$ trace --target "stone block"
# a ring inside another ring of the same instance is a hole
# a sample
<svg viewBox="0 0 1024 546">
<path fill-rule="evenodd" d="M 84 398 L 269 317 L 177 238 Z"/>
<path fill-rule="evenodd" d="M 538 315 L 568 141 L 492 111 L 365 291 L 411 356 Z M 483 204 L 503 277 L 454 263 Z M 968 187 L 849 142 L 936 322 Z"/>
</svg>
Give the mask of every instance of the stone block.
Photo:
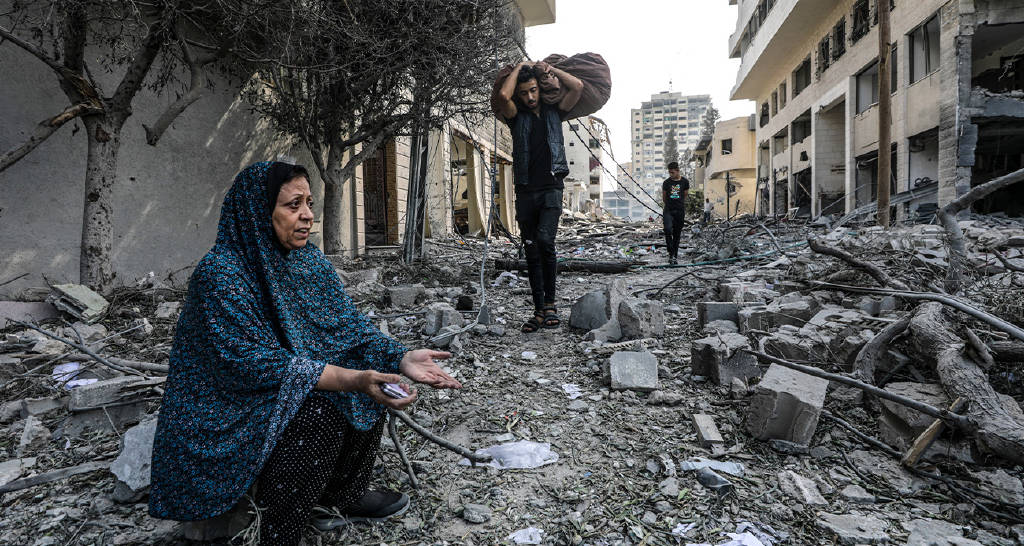
<svg viewBox="0 0 1024 546">
<path fill-rule="evenodd" d="M 55 411 L 64 407 L 64 400 L 56 397 L 45 397 L 39 398 L 24 399 L 20 401 L 20 414 L 21 418 L 26 418 L 29 416 L 41 416 Z"/>
<path fill-rule="evenodd" d="M 651 352 L 637 352 L 619 351 L 611 355 L 609 367 L 610 371 L 611 385 L 612 390 L 632 390 L 644 392 L 655 391 L 658 387 L 658 360 Z"/>
<path fill-rule="evenodd" d="M 719 285 L 720 293 L 720 299 L 725 302 L 731 302 L 740 303 L 750 301 L 765 301 L 760 298 L 762 293 L 757 291 L 768 291 L 767 286 L 764 280 L 754 281 L 734 281 L 724 282 Z M 754 299 L 748 299 L 747 294 L 752 292 L 756 293 Z"/>
<path fill-rule="evenodd" d="M 818 337 L 807 337 L 801 330 L 781 329 L 769 336 L 763 337 L 759 340 L 760 350 L 787 360 L 800 361 L 822 361 L 828 358 L 830 354 L 828 346 Z"/>
<path fill-rule="evenodd" d="M 125 432 L 123 438 L 123 446 L 121 452 L 111 465 L 110 470 L 118 478 L 119 494 L 115 495 L 120 502 L 132 502 L 148 489 L 151 479 L 151 467 L 153 444 L 157 423 L 156 418 L 146 420 Z"/>
<path fill-rule="evenodd" d="M 766 305 L 751 305 L 741 308 L 738 312 L 739 321 L 738 323 L 739 331 L 745 333 L 752 330 L 767 331 L 773 328 L 772 315 Z"/>
<path fill-rule="evenodd" d="M 754 437 L 764 440 L 779 439 L 807 446 L 814 434 L 827 391 L 828 380 L 816 377 L 772 363 L 759 383 L 751 400 L 747 421 L 747 428 Z"/>
<path fill-rule="evenodd" d="M 890 537 L 886 532 L 888 525 L 885 521 L 872 516 L 856 514 L 835 514 L 819 512 L 816 523 L 818 527 L 834 536 L 839 544 L 847 545 L 874 544 L 884 544 L 890 542 Z"/>
<path fill-rule="evenodd" d="M 725 441 L 717 427 L 712 416 L 704 414 L 692 414 L 691 418 L 697 433 L 698 439 L 703 446 L 707 448 L 720 447 L 724 446 Z"/>
<path fill-rule="evenodd" d="M 426 313 L 423 333 L 428 336 L 434 336 L 444 328 L 450 326 L 460 327 L 464 325 L 464 320 L 462 314 L 449 304 L 444 302 L 436 302 L 428 306 Z"/>
<path fill-rule="evenodd" d="M 64 437 L 77 438 L 89 431 L 97 431 L 112 432 L 115 427 L 119 433 L 129 425 L 138 423 L 145 414 L 147 403 L 144 401 L 111 407 L 72 413 L 63 423 L 61 431 Z"/>
<path fill-rule="evenodd" d="M 756 357 L 740 350 L 750 348 L 750 344 L 747 338 L 741 334 L 726 333 L 712 336 L 693 341 L 691 348 L 691 365 L 694 374 L 708 377 L 721 386 L 730 386 L 734 377 L 745 381 L 761 375 L 761 371 L 758 367 Z"/>
<path fill-rule="evenodd" d="M 80 411 L 86 408 L 91 408 L 119 401 L 122 390 L 145 380 L 136 376 L 123 376 L 77 387 L 72 389 L 68 407 L 72 411 Z"/>
<path fill-rule="evenodd" d="M 713 335 L 723 333 L 738 333 L 739 329 L 736 323 L 728 320 L 716 320 L 705 324 L 702 330 L 705 335 Z"/>
<path fill-rule="evenodd" d="M 87 323 L 95 322 L 103 315 L 109 306 L 109 302 L 88 287 L 78 284 L 65 284 L 61 285 L 53 285 L 47 301 L 60 310 L 66 312 Z"/>
<path fill-rule="evenodd" d="M 698 323 L 701 328 L 711 322 L 722 320 L 726 320 L 738 324 L 739 320 L 738 315 L 739 305 L 732 302 L 698 302 L 696 306 L 697 312 Z"/>
<path fill-rule="evenodd" d="M 401 308 L 408 308 L 415 305 L 425 297 L 425 286 L 421 284 L 413 284 L 411 285 L 403 285 L 387 288 L 387 301 L 392 307 Z"/>
<path fill-rule="evenodd" d="M 623 340 L 638 339 L 664 336 L 665 327 L 665 319 L 663 303 L 656 301 L 631 298 L 622 301 L 618 308 L 618 320 Z"/>
<path fill-rule="evenodd" d="M 777 476 L 779 486 L 785 493 L 798 502 L 810 506 L 826 506 L 828 503 L 819 490 L 817 484 L 813 481 L 792 471 L 782 471 Z"/>
<path fill-rule="evenodd" d="M 608 300 L 606 292 L 602 290 L 595 290 L 585 294 L 574 303 L 571 309 L 569 323 L 571 327 L 587 330 L 591 330 L 599 328 L 611 319 L 611 313 L 608 304 Z"/>
<path fill-rule="evenodd" d="M 789 325 L 800 327 L 810 320 L 814 314 L 818 311 L 820 305 L 814 300 L 809 298 L 796 301 L 792 301 L 770 305 L 768 310 L 772 312 L 772 324 L 776 326 Z"/>
<path fill-rule="evenodd" d="M 972 539 L 965 538 L 962 527 L 948 521 L 928 519 L 918 519 L 901 523 L 909 533 L 905 546 L 981 546 L 982 543 Z"/>
<path fill-rule="evenodd" d="M 379 281 L 381 272 L 380 268 L 370 268 L 372 269 L 355 270 L 345 271 L 341 269 L 335 269 L 343 283 L 346 290 L 351 289 L 366 283 L 375 283 Z"/>
<path fill-rule="evenodd" d="M 14 453 L 20 456 L 35 446 L 43 444 L 50 440 L 51 435 L 50 431 L 45 427 L 39 419 L 34 416 L 29 416 L 23 422 L 18 445 Z"/>
<path fill-rule="evenodd" d="M 895 382 L 886 384 L 885 389 L 889 392 L 910 398 L 940 408 L 948 408 L 951 402 L 942 386 L 938 384 L 907 382 Z M 889 400 L 881 399 L 881 402 L 885 409 L 899 419 L 909 427 L 914 434 L 921 434 L 935 419 L 915 410 Z"/>
</svg>

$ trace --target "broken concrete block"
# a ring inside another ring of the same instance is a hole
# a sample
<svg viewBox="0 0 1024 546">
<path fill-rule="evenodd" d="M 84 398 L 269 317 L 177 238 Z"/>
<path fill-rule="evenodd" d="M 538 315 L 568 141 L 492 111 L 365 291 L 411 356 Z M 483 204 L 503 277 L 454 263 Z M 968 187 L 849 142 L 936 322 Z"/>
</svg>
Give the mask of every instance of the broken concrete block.
<svg viewBox="0 0 1024 546">
<path fill-rule="evenodd" d="M 158 319 L 177 319 L 181 308 L 181 302 L 173 301 L 175 302 L 163 302 L 158 305 L 154 315 Z"/>
<path fill-rule="evenodd" d="M 663 303 L 656 301 L 630 298 L 621 302 L 618 309 L 618 320 L 623 340 L 638 339 L 663 336 L 665 329 L 665 321 Z"/>
<path fill-rule="evenodd" d="M 751 400 L 747 421 L 747 428 L 754 437 L 764 440 L 776 438 L 807 446 L 814 434 L 827 391 L 828 380 L 816 377 L 783 367 L 773 363 L 759 383 Z"/>
<path fill-rule="evenodd" d="M 876 502 L 876 497 L 857 484 L 851 484 L 844 487 L 839 493 L 840 497 L 848 502 L 856 504 L 872 504 Z"/>
<path fill-rule="evenodd" d="M 461 327 L 465 323 L 462 314 L 449 304 L 444 302 L 437 302 L 428 306 L 426 313 L 425 322 L 423 333 L 429 336 L 433 336 L 446 327 L 451 326 Z"/>
<path fill-rule="evenodd" d="M 34 322 L 37 323 L 43 320 L 59 317 L 58 311 L 51 303 L 36 302 L 0 301 L 0 329 L 5 328 L 10 321 Z"/>
<path fill-rule="evenodd" d="M 21 418 L 26 418 L 30 416 L 41 416 L 55 411 L 64 407 L 64 400 L 57 397 L 44 397 L 42 398 L 36 398 L 24 399 L 20 401 L 20 414 Z"/>
<path fill-rule="evenodd" d="M 17 455 L 21 455 L 34 446 L 43 444 L 49 440 L 51 436 L 50 432 L 37 417 L 29 415 L 24 421 L 17 448 L 15 451 Z"/>
<path fill-rule="evenodd" d="M 701 328 L 712 322 L 722 320 L 730 321 L 736 324 L 739 322 L 738 313 L 739 308 L 738 304 L 731 302 L 698 302 L 696 306 L 697 312 L 698 323 Z"/>
<path fill-rule="evenodd" d="M 739 309 L 738 314 L 739 319 L 738 326 L 740 332 L 746 333 L 752 330 L 768 331 L 773 328 L 772 315 L 766 305 L 750 305 Z"/>
<path fill-rule="evenodd" d="M 895 382 L 886 384 L 885 389 L 891 393 L 903 396 L 940 408 L 948 408 L 951 402 L 943 387 L 938 384 L 907 382 Z M 915 437 L 925 430 L 934 421 L 934 417 L 928 416 L 916 410 L 889 400 L 881 399 L 882 404 L 886 410 L 898 418 L 915 432 Z"/>
<path fill-rule="evenodd" d="M 342 281 L 345 288 L 350 289 L 355 288 L 360 285 L 368 283 L 375 283 L 379 281 L 381 272 L 379 267 L 369 269 L 345 271 L 341 269 L 336 269 L 336 271 Z"/>
<path fill-rule="evenodd" d="M 140 401 L 135 403 L 83 411 L 77 411 L 71 414 L 63 423 L 58 433 L 65 437 L 77 438 L 90 431 L 101 431 L 109 433 L 116 431 L 120 432 L 128 426 L 139 422 L 145 415 L 148 402 Z"/>
<path fill-rule="evenodd" d="M 608 321 L 602 327 L 589 331 L 583 338 L 588 341 L 615 342 L 622 338 L 621 328 L 617 316 Z"/>
<path fill-rule="evenodd" d="M 821 494 L 815 482 L 792 471 L 787 470 L 779 473 L 777 476 L 780 488 L 789 496 L 802 504 L 813 506 L 826 506 L 828 503 Z"/>
<path fill-rule="evenodd" d="M 114 402 L 119 401 L 122 390 L 145 380 L 136 376 L 123 376 L 77 387 L 71 391 L 70 401 L 68 406 L 70 411 L 81 411 L 89 408 L 93 408 Z"/>
<path fill-rule="evenodd" d="M 15 400 L 0 404 L 0 424 L 5 424 L 13 421 L 21 417 L 21 400 Z"/>
<path fill-rule="evenodd" d="M 632 390 L 646 392 L 657 390 L 658 386 L 658 364 L 657 359 L 651 352 L 636 352 L 621 351 L 611 354 L 610 363 L 611 389 L 616 390 Z"/>
<path fill-rule="evenodd" d="M 77 341 L 79 336 L 85 341 L 89 343 L 97 342 L 108 336 L 108 331 L 106 327 L 101 324 L 89 324 L 81 322 L 74 322 L 71 326 L 64 329 L 64 337 Z"/>
<path fill-rule="evenodd" d="M 595 290 L 585 294 L 576 301 L 571 309 L 569 323 L 571 327 L 587 330 L 591 330 L 599 328 L 607 322 L 611 318 L 611 314 L 608 304 L 607 293 L 603 290 Z"/>
<path fill-rule="evenodd" d="M 143 317 L 134 319 L 130 325 L 133 329 L 130 334 L 132 338 L 141 341 L 146 339 L 154 332 L 154 327 L 147 318 Z"/>
<path fill-rule="evenodd" d="M 659 483 L 659 490 L 663 496 L 673 499 L 676 499 L 679 494 L 679 487 L 677 478 L 670 476 Z"/>
<path fill-rule="evenodd" d="M 951 522 L 929 519 L 918 519 L 908 522 L 903 522 L 902 526 L 910 533 L 904 546 L 981 546 L 982 543 L 972 539 L 965 538 L 962 527 Z"/>
<path fill-rule="evenodd" d="M 736 323 L 726 320 L 715 320 L 704 325 L 702 331 L 707 336 L 722 333 L 738 333 L 739 329 Z"/>
<path fill-rule="evenodd" d="M 1013 505 L 1024 505 L 1024 484 L 1021 480 L 1001 469 L 993 471 L 981 471 L 973 473 L 974 477 L 978 478 L 985 487 L 988 493 L 1006 503 Z"/>
<path fill-rule="evenodd" d="M 461 330 L 461 327 L 453 326 L 446 326 L 437 333 L 433 342 L 438 348 L 447 348 L 457 343 L 459 334 Z"/>
<path fill-rule="evenodd" d="M 714 421 L 712 416 L 704 414 L 692 414 L 691 417 L 696 430 L 698 439 L 705 448 L 712 448 L 724 446 L 725 442 Z"/>
<path fill-rule="evenodd" d="M 96 322 L 106 311 L 110 304 L 103 297 L 84 285 L 76 284 L 66 284 L 62 285 L 53 285 L 47 301 L 60 310 L 66 312 L 87 323 Z"/>
<path fill-rule="evenodd" d="M 29 350 L 36 353 L 43 354 L 49 354 L 58 355 L 66 352 L 69 348 L 67 345 L 60 341 L 49 338 L 45 338 L 37 341 Z"/>
<path fill-rule="evenodd" d="M 819 309 L 817 302 L 812 299 L 802 299 L 797 301 L 790 301 L 781 303 L 771 304 L 768 308 L 772 315 L 771 323 L 776 326 L 787 325 L 793 325 L 799 327 L 808 322 Z"/>
<path fill-rule="evenodd" d="M 862 450 L 856 450 L 848 454 L 851 463 L 865 472 L 876 477 L 880 481 L 891 486 L 902 495 L 909 496 L 928 487 L 928 483 L 905 470 L 894 460 L 873 452 Z"/>
<path fill-rule="evenodd" d="M 740 350 L 750 348 L 750 344 L 746 337 L 740 334 L 730 333 L 719 334 L 693 341 L 691 348 L 691 365 L 694 374 L 708 377 L 721 386 L 727 386 L 731 384 L 733 378 L 737 377 L 745 381 L 761 375 L 761 371 L 758 367 L 756 357 Z"/>
<path fill-rule="evenodd" d="M 404 285 L 387 288 L 387 298 L 388 302 L 392 307 L 401 308 L 408 308 L 413 306 L 425 296 L 425 287 L 421 284 L 415 284 L 411 285 Z"/>
<path fill-rule="evenodd" d="M 781 328 L 769 336 L 762 337 L 759 342 L 761 352 L 779 356 L 784 359 L 794 361 L 823 361 L 830 355 L 829 347 L 818 338 L 809 338 L 800 331 L 795 331 L 788 329 Z"/>
<path fill-rule="evenodd" d="M 147 419 L 124 433 L 122 451 L 109 468 L 117 478 L 118 482 L 115 491 L 114 500 L 120 502 L 134 502 L 144 495 L 150 484 L 150 478 L 153 444 L 157 423 L 157 419 Z"/>
<path fill-rule="evenodd" d="M 17 479 L 28 469 L 35 465 L 36 461 L 34 456 L 29 458 L 15 458 L 0 462 L 0 487 Z"/>
<path fill-rule="evenodd" d="M 819 528 L 834 535 L 839 543 L 844 545 L 875 544 L 882 544 L 890 542 L 890 538 L 886 532 L 888 525 L 884 520 L 871 516 L 854 513 L 848 514 L 835 514 L 819 512 L 816 523 Z"/>
<path fill-rule="evenodd" d="M 719 284 L 720 295 L 720 299 L 725 302 L 731 302 L 740 303 L 750 301 L 758 301 L 765 302 L 761 297 L 762 293 L 759 291 L 768 291 L 765 281 L 761 280 L 757 281 L 732 281 Z M 755 296 L 751 297 L 747 294 Z"/>
</svg>

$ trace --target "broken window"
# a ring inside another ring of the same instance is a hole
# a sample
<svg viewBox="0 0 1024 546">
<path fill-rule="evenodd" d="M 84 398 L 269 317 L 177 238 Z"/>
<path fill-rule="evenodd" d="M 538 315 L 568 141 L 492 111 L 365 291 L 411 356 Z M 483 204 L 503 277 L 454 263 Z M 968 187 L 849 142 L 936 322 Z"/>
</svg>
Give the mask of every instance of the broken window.
<svg viewBox="0 0 1024 546">
<path fill-rule="evenodd" d="M 827 35 L 820 40 L 818 47 L 818 73 L 819 77 L 823 71 L 827 69 L 832 59 L 831 56 L 831 37 Z"/>
<path fill-rule="evenodd" d="M 732 155 L 732 139 L 723 139 L 721 142 L 721 155 Z"/>
<path fill-rule="evenodd" d="M 787 82 L 782 82 L 779 87 L 780 109 L 785 107 L 787 102 Z"/>
<path fill-rule="evenodd" d="M 937 15 L 933 17 L 909 34 L 910 54 L 910 82 L 915 83 L 939 68 L 939 23 Z"/>
<path fill-rule="evenodd" d="M 779 107 L 778 95 L 778 91 L 773 91 L 771 95 L 771 112 L 773 116 L 777 115 Z"/>
<path fill-rule="evenodd" d="M 857 114 L 862 113 L 878 101 L 878 62 L 874 61 L 869 67 L 865 69 L 856 76 L 857 104 Z"/>
<path fill-rule="evenodd" d="M 766 102 L 761 105 L 760 123 L 760 127 L 764 127 L 768 124 L 770 119 L 769 112 L 769 106 L 767 102 Z"/>
<path fill-rule="evenodd" d="M 851 16 L 852 21 L 851 40 L 855 43 L 860 39 L 867 34 L 870 29 L 870 19 L 871 13 L 869 0 L 857 0 L 854 4 Z"/>
<path fill-rule="evenodd" d="M 793 96 L 795 97 L 807 87 L 811 84 L 811 74 L 810 59 L 808 56 L 793 73 Z"/>
<path fill-rule="evenodd" d="M 832 56 L 833 60 L 839 59 L 846 52 L 846 20 L 844 16 L 834 27 L 832 34 L 833 45 L 832 48 Z"/>
<path fill-rule="evenodd" d="M 811 135 L 811 122 L 809 115 L 805 114 L 806 119 L 802 118 L 795 120 L 792 124 L 792 144 L 797 144 L 803 142 L 807 137 Z"/>
</svg>

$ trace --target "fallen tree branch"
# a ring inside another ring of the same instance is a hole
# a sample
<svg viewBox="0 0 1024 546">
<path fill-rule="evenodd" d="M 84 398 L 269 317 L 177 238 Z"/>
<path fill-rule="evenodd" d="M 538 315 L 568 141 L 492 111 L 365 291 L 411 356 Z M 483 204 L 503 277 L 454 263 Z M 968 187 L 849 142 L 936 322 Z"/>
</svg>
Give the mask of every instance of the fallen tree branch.
<svg viewBox="0 0 1024 546">
<path fill-rule="evenodd" d="M 815 367 L 794 363 L 757 351 L 742 349 L 743 351 L 755 356 L 761 360 L 773 363 L 811 375 L 857 388 L 877 397 L 889 400 L 913 409 L 930 416 L 941 419 L 961 430 L 973 431 L 978 428 L 968 417 L 945 410 L 910 398 L 892 393 L 886 390 L 844 375 L 827 372 Z"/>
<path fill-rule="evenodd" d="M 1010 262 L 1002 253 L 997 250 L 993 248 L 988 250 L 988 252 L 992 253 L 1001 263 L 1008 271 L 1019 272 L 1024 272 L 1024 267 L 1017 266 Z"/>
<path fill-rule="evenodd" d="M 36 331 L 46 336 L 70 346 L 80 351 L 94 360 L 112 369 L 125 373 L 140 376 L 150 380 L 150 378 L 143 373 L 134 369 L 116 364 L 105 358 L 97 354 L 85 345 L 74 342 L 32 324 L 11 319 L 10 323 L 16 324 Z"/>
<path fill-rule="evenodd" d="M 967 261 L 967 253 L 963 232 L 959 226 L 956 217 L 959 213 L 967 209 L 975 202 L 995 192 L 1024 180 L 1024 168 L 977 186 L 953 201 L 938 209 L 937 215 L 948 236 L 950 249 L 947 272 L 946 285 L 947 291 L 951 293 L 958 293 L 963 283 L 963 269 Z"/>
<path fill-rule="evenodd" d="M 862 347 L 855 357 L 853 368 L 853 374 L 865 383 L 874 384 L 874 374 L 883 354 L 887 351 L 890 343 L 908 328 L 910 321 L 909 316 L 888 325 Z"/>
<path fill-rule="evenodd" d="M 996 455 L 1019 464 L 1024 462 L 1024 423 L 1018 422 L 1004 405 L 1004 399 L 992 387 L 985 372 L 973 361 L 962 354 L 966 343 L 956 334 L 948 318 L 944 316 L 942 306 L 933 301 L 919 306 L 912 317 L 910 327 L 917 347 L 921 354 L 935 361 L 935 367 L 941 382 L 951 397 L 963 398 L 970 401 L 969 419 L 978 425 L 976 437 L 982 448 Z"/>
<path fill-rule="evenodd" d="M 994 341 L 987 344 L 995 360 L 1001 362 L 1024 362 L 1024 343 L 1016 341 Z"/>
<path fill-rule="evenodd" d="M 438 445 L 465 457 L 473 464 L 490 462 L 493 458 L 488 455 L 477 455 L 466 448 L 453 443 L 437 436 L 414 421 L 411 416 L 402 411 L 389 409 L 390 414 L 401 420 L 416 432 L 428 440 Z"/>
<path fill-rule="evenodd" d="M 65 124 L 69 121 L 86 114 L 100 112 L 102 109 L 82 102 L 71 106 L 59 114 L 38 123 L 26 141 L 4 153 L 0 158 L 0 173 L 16 163 L 35 149 Z"/>
<path fill-rule="evenodd" d="M 111 362 L 124 367 L 142 371 L 148 371 L 168 374 L 169 370 L 169 366 L 165 364 L 159 364 L 147 362 L 131 360 L 114 357 L 104 357 Z M 65 357 L 64 360 L 82 360 L 92 358 L 88 355 L 79 353 L 73 353 Z"/>
<path fill-rule="evenodd" d="M 557 272 L 564 272 L 618 273 L 628 272 L 631 268 L 642 264 L 635 262 L 603 262 L 573 259 L 569 259 L 557 262 Z M 513 271 L 526 270 L 527 266 L 526 260 L 495 259 L 495 270 Z"/>
<path fill-rule="evenodd" d="M 982 341 L 973 330 L 969 328 L 965 328 L 965 332 L 969 341 L 971 350 L 973 348 L 973 353 L 977 355 L 979 360 L 978 363 L 983 369 L 988 370 L 995 364 L 993 357 L 987 346 Z"/>
<path fill-rule="evenodd" d="M 874 278 L 881 286 L 895 288 L 901 290 L 909 290 L 908 286 L 902 282 L 892 278 L 877 266 L 868 262 L 861 260 L 842 250 L 825 244 L 813 238 L 808 238 L 808 244 L 811 249 L 818 253 L 838 258 L 846 263 L 864 271 Z"/>
<path fill-rule="evenodd" d="M 80 474 L 109 469 L 111 461 L 92 461 L 72 467 L 65 468 L 12 481 L 4 485 L 0 486 L 0 499 L 6 493 L 20 490 L 63 479 Z"/>
<path fill-rule="evenodd" d="M 388 423 L 387 423 L 389 435 L 393 443 L 401 461 L 410 479 L 410 483 L 414 489 L 419 489 L 419 484 L 410 460 L 409 460 L 399 437 L 397 430 L 395 412 L 390 412 L 388 418 Z"/>
<path fill-rule="evenodd" d="M 870 294 L 889 295 L 915 301 L 932 301 L 940 303 L 964 312 L 993 327 L 1007 333 L 1024 342 L 1024 330 L 1000 318 L 983 311 L 963 301 L 952 296 L 927 292 L 904 291 L 841 285 L 816 281 L 810 281 L 816 286 L 838 290 Z"/>
</svg>

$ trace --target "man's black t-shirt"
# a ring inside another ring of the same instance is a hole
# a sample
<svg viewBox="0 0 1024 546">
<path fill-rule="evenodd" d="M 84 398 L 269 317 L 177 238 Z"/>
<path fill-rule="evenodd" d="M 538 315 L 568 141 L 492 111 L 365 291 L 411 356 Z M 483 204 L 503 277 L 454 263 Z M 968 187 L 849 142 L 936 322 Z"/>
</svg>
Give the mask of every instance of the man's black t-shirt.
<svg viewBox="0 0 1024 546">
<path fill-rule="evenodd" d="M 533 121 L 528 139 L 529 159 L 529 183 L 524 187 L 517 187 L 516 191 L 539 191 L 553 189 L 564 190 L 564 185 L 561 179 L 552 174 L 552 160 L 550 147 L 548 141 L 548 132 L 547 125 L 542 118 L 530 113 L 526 115 L 534 115 Z"/>
<path fill-rule="evenodd" d="M 685 210 L 684 196 L 684 192 L 688 190 L 690 186 L 688 181 L 685 177 L 681 177 L 678 181 L 671 178 L 666 179 L 663 183 L 663 192 L 667 194 L 666 197 L 665 208 L 668 210 Z"/>
</svg>

